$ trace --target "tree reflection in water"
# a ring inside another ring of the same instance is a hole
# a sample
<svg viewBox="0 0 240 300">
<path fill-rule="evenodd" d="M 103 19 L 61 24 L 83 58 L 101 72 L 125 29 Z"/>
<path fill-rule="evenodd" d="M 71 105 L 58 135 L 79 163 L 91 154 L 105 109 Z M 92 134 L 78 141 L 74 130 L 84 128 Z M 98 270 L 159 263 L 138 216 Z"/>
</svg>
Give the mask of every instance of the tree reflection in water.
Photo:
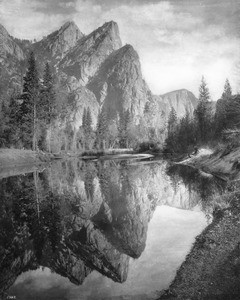
<svg viewBox="0 0 240 300">
<path fill-rule="evenodd" d="M 57 162 L 50 168 L 41 173 L 36 171 L 30 174 L 6 178 L 0 181 L 0 193 L 1 197 L 0 206 L 0 295 L 8 290 L 20 274 L 28 270 L 35 270 L 41 266 L 48 267 L 51 271 L 66 277 L 75 284 L 81 284 L 93 269 L 117 282 L 124 282 L 127 278 L 130 257 L 138 259 L 144 250 L 146 243 L 148 224 L 157 205 L 163 204 L 179 208 L 192 209 L 197 205 L 199 199 L 203 209 L 207 211 L 211 205 L 210 197 L 217 191 L 221 193 L 222 186 L 217 181 L 199 177 L 193 170 L 176 166 L 168 168 L 166 173 L 166 163 L 162 162 L 150 165 L 131 165 L 126 162 L 100 161 L 95 163 L 76 161 Z M 177 190 L 180 182 L 187 186 L 184 192 L 184 198 Z M 169 184 L 170 179 L 174 189 Z"/>
</svg>

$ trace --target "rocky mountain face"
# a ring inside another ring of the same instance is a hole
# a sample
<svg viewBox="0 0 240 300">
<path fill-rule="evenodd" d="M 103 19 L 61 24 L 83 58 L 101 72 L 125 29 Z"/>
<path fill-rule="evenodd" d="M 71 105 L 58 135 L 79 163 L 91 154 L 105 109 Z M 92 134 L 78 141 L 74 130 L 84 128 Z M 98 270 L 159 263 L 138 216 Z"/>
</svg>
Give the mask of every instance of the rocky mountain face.
<svg viewBox="0 0 240 300">
<path fill-rule="evenodd" d="M 183 90 L 179 90 L 168 93 L 161 96 L 160 101 L 165 105 L 165 109 L 168 114 L 170 112 L 170 108 L 173 107 L 174 108 L 176 112 L 178 117 L 180 118 L 184 117 L 187 111 L 192 115 L 193 115 L 194 110 L 197 106 L 198 101 L 196 97 L 195 97 L 193 93 L 185 89 L 181 89 Z"/>
<path fill-rule="evenodd" d="M 23 48 L 18 44 L 17 40 L 13 38 L 0 23 L 0 89 L 1 93 L 0 97 L 0 101 L 6 97 L 7 93 L 11 94 L 14 87 L 19 90 L 21 84 L 24 67 L 24 61 L 26 57 L 26 54 Z"/>
<path fill-rule="evenodd" d="M 128 110 L 132 117 L 135 124 L 139 124 L 139 120 L 143 115 L 146 101 L 151 100 L 151 93 L 143 79 L 141 69 L 139 58 L 137 53 L 131 45 L 127 45 L 112 53 L 104 62 L 95 77 L 88 83 L 88 88 L 93 91 L 99 103 L 106 109 L 108 117 L 112 119 L 116 118 L 116 114 Z"/>
<path fill-rule="evenodd" d="M 80 39 L 84 37 L 83 33 L 79 29 L 74 22 L 67 22 L 59 29 L 49 35 L 38 42 L 33 44 L 32 48 L 36 54 L 38 61 L 44 61 L 49 60 L 55 63 L 60 61 L 77 43 Z"/>
<path fill-rule="evenodd" d="M 97 117 L 101 109 L 105 111 L 109 122 L 116 122 L 120 115 L 127 111 L 130 113 L 132 135 L 142 140 L 149 140 L 150 133 L 162 142 L 166 133 L 166 124 L 171 107 L 175 109 L 178 117 L 182 117 L 187 110 L 191 115 L 198 102 L 193 94 L 186 90 L 175 91 L 161 96 L 154 96 L 147 85 L 143 78 L 138 54 L 131 45 L 122 46 L 118 25 L 112 21 L 105 24 L 88 35 L 84 35 L 79 29 L 74 22 L 67 22 L 62 27 L 36 43 L 32 43 L 28 41 L 22 41 L 12 38 L 1 25 L 0 30 L 0 61 L 1 65 L 0 82 L 5 90 L 9 90 L 9 85 L 21 87 L 22 80 L 26 67 L 26 58 L 31 50 L 35 52 L 41 75 L 44 65 L 48 61 L 54 68 L 59 86 L 65 91 L 67 107 L 64 117 L 54 124 L 55 131 L 53 136 L 48 136 L 56 152 L 62 149 L 70 149 L 74 150 L 78 148 L 77 132 L 82 123 L 83 110 L 89 106 L 93 121 L 93 127 L 96 128 Z M 69 93 L 75 100 L 75 107 L 68 103 Z"/>
<path fill-rule="evenodd" d="M 119 49 L 122 45 L 117 24 L 114 22 L 105 23 L 105 24 L 90 34 L 81 39 L 74 48 L 70 50 L 67 54 L 62 60 L 59 65 L 59 69 L 66 74 L 71 77 L 73 76 L 78 82 L 79 85 L 85 85 L 88 83 L 89 77 L 93 77 L 100 66 L 110 54 L 114 51 Z"/>
<path fill-rule="evenodd" d="M 23 60 L 25 57 L 24 52 L 9 34 L 5 28 L 0 24 L 0 53 L 1 61 L 9 55 L 13 56 L 18 60 Z"/>
</svg>

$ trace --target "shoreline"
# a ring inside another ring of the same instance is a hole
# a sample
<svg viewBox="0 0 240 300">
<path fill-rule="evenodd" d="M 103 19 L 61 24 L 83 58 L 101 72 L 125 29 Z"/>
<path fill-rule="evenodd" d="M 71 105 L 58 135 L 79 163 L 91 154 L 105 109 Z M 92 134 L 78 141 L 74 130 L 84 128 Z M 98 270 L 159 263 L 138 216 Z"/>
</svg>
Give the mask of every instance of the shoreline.
<svg viewBox="0 0 240 300">
<path fill-rule="evenodd" d="M 238 147 L 229 152 L 226 153 L 226 149 L 216 152 L 210 152 L 206 154 L 194 156 L 188 159 L 174 163 L 176 164 L 188 166 L 196 169 L 208 176 L 213 176 L 225 181 L 231 181 L 236 179 L 239 177 L 240 169 L 240 147 Z M 206 149 L 209 150 L 211 149 Z"/>
<path fill-rule="evenodd" d="M 81 152 L 62 152 L 54 154 L 41 151 L 36 151 L 21 149 L 9 149 L 5 148 L 0 150 L 0 179 L 5 177 L 17 175 L 25 173 L 29 173 L 46 167 L 52 162 L 58 160 L 77 159 L 86 160 L 84 161 L 93 160 L 110 160 L 112 159 L 117 160 L 132 159 L 136 161 L 155 157 L 154 155 L 147 153 L 138 153 L 132 149 L 114 149 L 96 150 L 92 150 Z"/>
</svg>

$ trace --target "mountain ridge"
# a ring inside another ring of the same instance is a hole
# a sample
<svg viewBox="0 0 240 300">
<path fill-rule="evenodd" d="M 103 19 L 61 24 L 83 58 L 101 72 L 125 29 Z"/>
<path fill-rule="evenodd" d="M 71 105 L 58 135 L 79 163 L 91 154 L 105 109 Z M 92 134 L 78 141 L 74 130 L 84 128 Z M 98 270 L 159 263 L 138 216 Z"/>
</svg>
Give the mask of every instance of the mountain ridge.
<svg viewBox="0 0 240 300">
<path fill-rule="evenodd" d="M 166 124 L 171 107 L 175 108 L 178 118 L 182 117 L 187 111 L 192 115 L 197 103 L 196 97 L 189 91 L 185 89 L 178 90 L 161 95 L 153 95 L 143 77 L 139 56 L 136 50 L 130 44 L 122 45 L 118 24 L 113 21 L 107 22 L 87 35 L 83 34 L 74 22 L 68 21 L 59 28 L 39 41 L 34 43 L 26 41 L 25 43 L 11 37 L 3 26 L 0 27 L 0 52 L 12 52 L 10 62 L 3 55 L 0 61 L 1 66 L 5 67 L 5 71 L 0 72 L 0 87 L 2 86 L 5 96 L 17 87 L 21 92 L 21 84 L 26 67 L 26 59 L 30 51 L 35 51 L 36 58 L 40 69 L 40 77 L 44 68 L 44 63 L 49 62 L 53 67 L 58 83 L 65 82 L 65 94 L 73 93 L 77 105 L 74 112 L 69 105 L 64 121 L 55 126 L 56 134 L 54 145 L 58 144 L 60 139 L 69 141 L 69 137 L 63 138 L 65 129 L 70 127 L 72 131 L 71 135 L 77 140 L 78 130 L 81 126 L 84 108 L 90 108 L 92 113 L 93 125 L 96 129 L 97 118 L 100 110 L 106 110 L 109 122 L 118 122 L 118 117 L 128 110 L 131 120 L 132 137 L 140 141 L 152 138 L 163 141 L 166 134 Z M 62 149 L 76 149 L 79 141 L 75 140 L 67 145 L 59 144 L 56 151 Z"/>
</svg>

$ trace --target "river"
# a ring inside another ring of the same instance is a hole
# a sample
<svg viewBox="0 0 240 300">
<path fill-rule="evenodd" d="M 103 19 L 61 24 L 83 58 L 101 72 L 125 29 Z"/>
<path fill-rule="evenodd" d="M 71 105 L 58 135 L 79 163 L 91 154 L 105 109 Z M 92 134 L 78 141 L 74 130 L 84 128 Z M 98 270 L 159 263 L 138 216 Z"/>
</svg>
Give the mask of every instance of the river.
<svg viewBox="0 0 240 300">
<path fill-rule="evenodd" d="M 79 160 L 57 161 L 44 170 L 0 179 L 0 295 L 5 299 L 29 300 L 34 299 L 78 300 L 103 299 L 157 299 L 163 289 L 167 289 L 174 278 L 178 269 L 184 261 L 196 238 L 211 221 L 215 203 L 215 197 L 223 191 L 223 186 L 213 178 L 202 177 L 195 171 L 187 167 L 171 166 L 165 161 L 114 160 L 86 162 Z"/>
</svg>

